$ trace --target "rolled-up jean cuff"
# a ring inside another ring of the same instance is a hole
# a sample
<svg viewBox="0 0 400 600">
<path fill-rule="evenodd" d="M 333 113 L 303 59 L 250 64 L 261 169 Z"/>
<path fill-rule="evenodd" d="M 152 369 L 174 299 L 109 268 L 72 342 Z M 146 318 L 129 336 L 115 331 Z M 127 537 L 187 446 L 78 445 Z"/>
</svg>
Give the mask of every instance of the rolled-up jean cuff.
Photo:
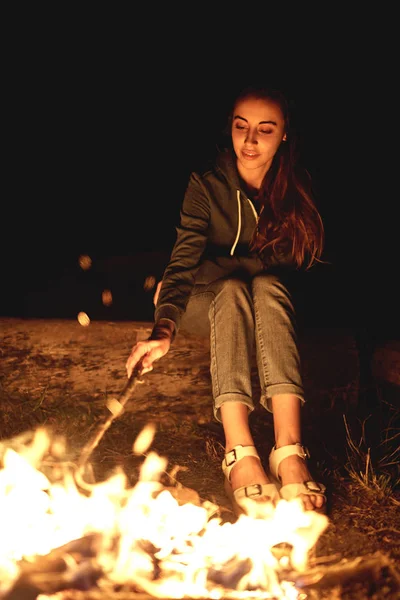
<svg viewBox="0 0 400 600">
<path fill-rule="evenodd" d="M 298 397 L 301 401 L 301 405 L 305 404 L 304 392 L 303 388 L 299 387 L 299 386 L 287 383 L 280 384 L 276 384 L 268 386 L 265 393 L 261 394 L 260 403 L 267 411 L 272 413 L 272 397 L 281 394 L 292 394 Z"/>
<path fill-rule="evenodd" d="M 248 396 L 242 394 L 236 393 L 227 393 L 219 395 L 215 400 L 214 405 L 214 417 L 218 422 L 222 422 L 220 413 L 220 409 L 222 405 L 228 402 L 235 402 L 243 404 L 247 406 L 251 413 L 254 409 L 254 403 L 252 398 Z"/>
</svg>

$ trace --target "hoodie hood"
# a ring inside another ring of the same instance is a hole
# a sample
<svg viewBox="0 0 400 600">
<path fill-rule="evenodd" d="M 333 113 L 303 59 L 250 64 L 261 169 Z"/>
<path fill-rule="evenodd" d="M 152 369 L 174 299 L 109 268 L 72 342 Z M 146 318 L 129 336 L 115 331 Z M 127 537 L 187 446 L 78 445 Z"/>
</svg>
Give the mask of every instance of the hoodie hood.
<svg viewBox="0 0 400 600">
<path fill-rule="evenodd" d="M 236 164 L 236 157 L 232 149 L 226 149 L 219 151 L 215 161 L 215 170 L 221 172 L 226 178 L 229 185 L 235 187 L 236 189 L 240 189 L 240 184 L 239 175 Z"/>
</svg>

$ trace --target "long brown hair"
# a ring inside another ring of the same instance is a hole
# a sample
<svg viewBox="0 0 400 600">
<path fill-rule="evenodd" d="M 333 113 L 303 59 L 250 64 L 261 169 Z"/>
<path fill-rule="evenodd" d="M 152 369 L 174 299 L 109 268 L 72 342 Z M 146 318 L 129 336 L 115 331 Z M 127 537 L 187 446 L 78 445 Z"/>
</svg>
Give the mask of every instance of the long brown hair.
<svg viewBox="0 0 400 600">
<path fill-rule="evenodd" d="M 262 183 L 258 196 L 260 204 L 260 216 L 250 244 L 251 250 L 256 251 L 267 265 L 273 256 L 290 256 L 297 268 L 304 267 L 308 269 L 320 259 L 324 244 L 324 226 L 319 212 L 315 204 L 311 178 L 307 170 L 298 163 L 297 141 L 295 134 L 290 128 L 288 102 L 281 91 L 262 87 L 247 87 L 236 97 L 234 107 L 239 100 L 247 98 L 266 99 L 278 104 L 284 116 L 286 140 L 282 142 Z M 230 118 L 231 123 L 234 112 L 232 111 Z"/>
</svg>

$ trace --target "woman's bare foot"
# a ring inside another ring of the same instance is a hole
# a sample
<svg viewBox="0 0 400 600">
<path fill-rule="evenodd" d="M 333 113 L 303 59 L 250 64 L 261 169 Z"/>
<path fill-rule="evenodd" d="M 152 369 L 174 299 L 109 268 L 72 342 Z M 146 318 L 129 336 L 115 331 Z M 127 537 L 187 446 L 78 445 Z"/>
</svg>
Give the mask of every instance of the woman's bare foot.
<svg viewBox="0 0 400 600">
<path fill-rule="evenodd" d="M 241 487 L 256 484 L 266 484 L 271 483 L 263 468 L 259 459 L 252 456 L 247 456 L 238 461 L 232 470 L 230 476 L 230 482 L 233 491 Z"/>
<path fill-rule="evenodd" d="M 312 481 L 313 479 L 307 467 L 304 459 L 296 455 L 292 455 L 282 460 L 279 466 L 279 475 L 281 480 L 282 486 L 294 483 L 302 483 L 306 481 Z M 305 510 L 310 510 L 321 509 L 325 503 L 325 497 L 321 494 L 300 494 Z"/>
</svg>

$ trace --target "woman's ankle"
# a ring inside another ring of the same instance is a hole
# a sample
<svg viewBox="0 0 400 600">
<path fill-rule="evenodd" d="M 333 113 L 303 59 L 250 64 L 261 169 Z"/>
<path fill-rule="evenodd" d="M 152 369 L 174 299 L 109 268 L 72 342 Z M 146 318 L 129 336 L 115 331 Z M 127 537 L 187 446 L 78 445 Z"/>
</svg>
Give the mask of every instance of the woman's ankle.
<svg viewBox="0 0 400 600">
<path fill-rule="evenodd" d="M 287 446 L 299 444 L 302 445 L 302 443 L 298 435 L 290 436 L 291 435 L 286 435 L 276 439 L 275 443 L 274 448 L 277 449 Z"/>
<path fill-rule="evenodd" d="M 247 447 L 255 447 L 254 442 L 251 440 L 247 441 L 245 441 L 226 443 L 225 448 L 225 454 L 231 452 L 234 448 L 238 446 Z"/>
</svg>

